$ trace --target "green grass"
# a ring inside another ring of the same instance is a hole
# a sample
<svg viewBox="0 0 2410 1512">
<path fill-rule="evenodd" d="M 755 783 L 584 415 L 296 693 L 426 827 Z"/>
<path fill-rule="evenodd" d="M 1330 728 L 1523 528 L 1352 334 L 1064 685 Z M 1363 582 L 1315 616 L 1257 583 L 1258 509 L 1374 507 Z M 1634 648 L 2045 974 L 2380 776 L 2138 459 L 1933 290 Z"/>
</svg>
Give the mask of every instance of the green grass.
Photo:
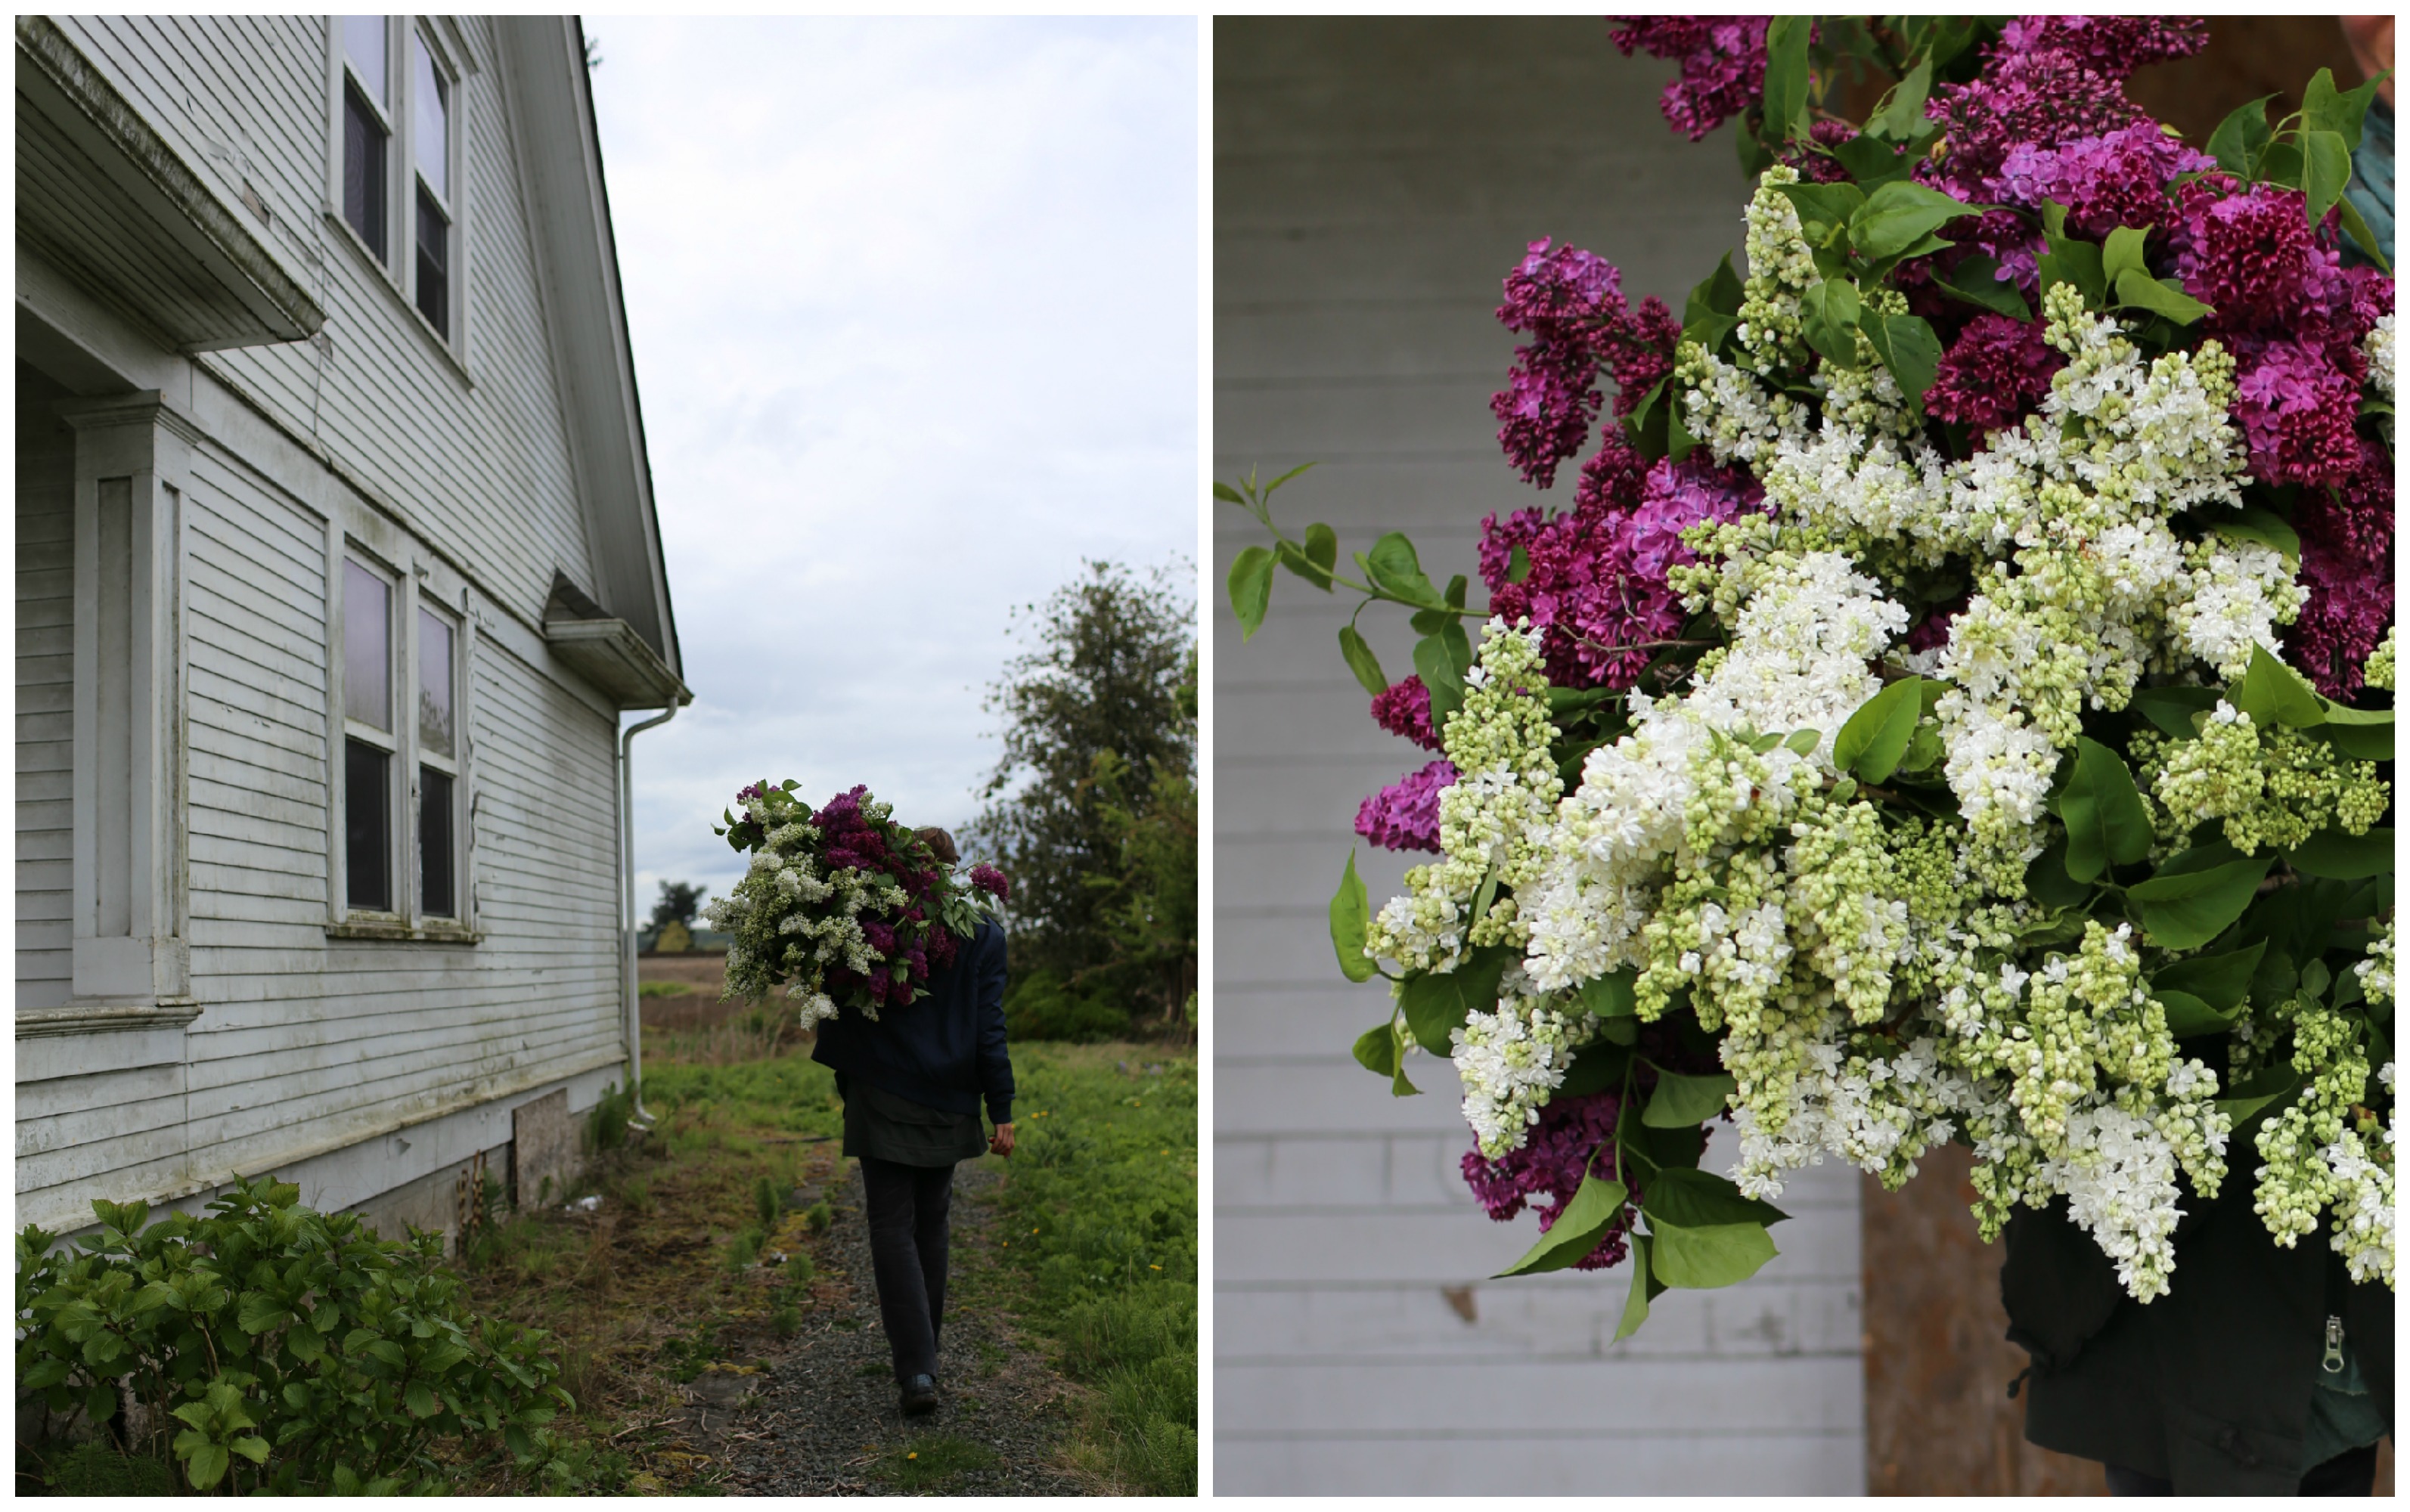
<svg viewBox="0 0 2410 1512">
<path fill-rule="evenodd" d="M 997 1459 L 991 1447 L 972 1441 L 945 1435 L 918 1436 L 890 1450 L 878 1466 L 880 1476 L 905 1492 L 941 1492 L 951 1489 L 951 1483 L 962 1473 L 989 1468 Z"/>
<path fill-rule="evenodd" d="M 1062 1370 L 1094 1393 L 1072 1456 L 1140 1492 L 1191 1496 L 1197 1491 L 1197 1076 L 1194 1057 L 1148 1044 L 1015 1044 L 1017 1148 L 996 1190 L 996 1245 L 981 1254 L 962 1254 L 956 1303 L 981 1309 L 992 1302 L 1059 1347 Z M 733 1129 L 818 1136 L 841 1134 L 842 1111 L 831 1073 L 801 1054 L 720 1064 L 659 1060 L 646 1071 L 646 1100 L 669 1128 L 671 1109 L 691 1109 L 711 1120 L 670 1132 L 671 1146 L 717 1149 L 745 1142 Z M 966 1466 L 941 1460 L 943 1440 L 917 1439 L 891 1457 L 901 1489 L 934 1488 Z M 815 1230 L 824 1226 L 824 1202 L 806 1216 Z M 747 1196 L 757 1208 L 762 1193 L 758 1181 Z"/>
<path fill-rule="evenodd" d="M 1197 1489 L 1197 1102 L 1195 1060 L 1152 1047 L 1038 1044 L 1015 1048 L 1017 1153 L 999 1198 L 1010 1244 L 995 1259 L 1019 1275 L 1018 1308 L 1028 1324 L 1060 1343 L 1065 1372 L 1096 1390 L 1091 1432 L 1115 1478 L 1152 1495 L 1194 1495 Z"/>
</svg>

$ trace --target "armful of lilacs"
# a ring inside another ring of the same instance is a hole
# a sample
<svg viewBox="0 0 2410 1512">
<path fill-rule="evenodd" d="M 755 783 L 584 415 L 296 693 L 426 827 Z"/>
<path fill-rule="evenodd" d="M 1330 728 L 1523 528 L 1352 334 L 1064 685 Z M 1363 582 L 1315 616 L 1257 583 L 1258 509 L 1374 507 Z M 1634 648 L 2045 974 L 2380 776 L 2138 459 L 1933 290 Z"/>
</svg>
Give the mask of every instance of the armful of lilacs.
<svg viewBox="0 0 2410 1512">
<path fill-rule="evenodd" d="M 1283 532 L 1270 501 L 1298 473 L 1215 487 L 1271 533 L 1232 564 L 1228 596 L 1249 638 L 1267 615 L 1277 569 L 1359 599 L 1339 640 L 1380 724 L 1440 756 L 1362 806 L 1356 828 L 1374 844 L 1437 853 L 1375 914 L 1350 856 L 1328 917 L 1343 972 L 1392 983 L 1393 1011 L 1355 1050 L 1402 1096 L 1413 1050 L 1454 1058 L 1476 1144 L 1464 1173 L 1493 1217 L 1539 1206 L 1543 1238 L 1508 1274 L 1636 1260 L 1626 1332 L 1662 1288 L 1731 1285 L 1764 1264 L 1787 1174 L 1833 1155 L 1897 1187 L 1938 1143 L 1970 1145 L 1982 1231 L 2060 1198 L 2143 1303 L 2171 1286 L 2182 1202 L 2214 1196 L 2240 1147 L 2272 1244 L 2324 1232 L 2358 1279 L 2392 1279 L 2392 280 L 2343 263 L 2342 233 L 2371 240 L 2341 199 L 2369 90 L 2339 94 L 2323 72 L 2276 127 L 2247 107 L 2196 153 L 2124 98 L 2122 69 L 2198 48 L 2199 27 L 2159 19 L 2024 19 L 2001 27 L 1798 17 L 1740 29 L 1756 73 L 1731 67 L 1729 26 L 1678 28 L 1683 111 L 1740 110 L 1760 182 L 1744 213 L 1746 275 L 1721 265 L 1674 316 L 1591 254 L 1538 241 L 1506 281 L 1500 319 L 1529 338 L 1494 408 L 1508 457 L 1540 487 L 1591 443 L 1571 511 L 1484 519 L 1478 608 L 1462 575 L 1438 589 L 1405 536 L 1386 534 L 1344 569 L 1329 526 Z M 1863 126 L 1829 117 L 1818 103 L 1855 61 L 1871 57 L 1899 79 Z M 1357 625 L 1373 603 L 1412 614 L 1415 675 L 1391 684 Z M 1729 1176 L 1696 1169 L 1716 1117 L 1739 1136 Z"/>
<path fill-rule="evenodd" d="M 971 938 L 985 912 L 980 892 L 1000 904 L 1009 894 L 1003 873 L 980 864 L 960 878 L 917 832 L 893 821 L 892 808 L 858 785 L 816 810 L 793 797 L 797 783 L 765 781 L 745 787 L 714 832 L 751 857 L 747 872 L 725 897 L 705 905 L 706 922 L 732 937 L 725 969 L 726 997 L 761 997 L 780 986 L 795 1001 L 806 1030 L 849 1007 L 874 1022 L 883 1006 L 905 1005 L 925 995 L 930 973 L 952 964 L 960 941 Z"/>
</svg>

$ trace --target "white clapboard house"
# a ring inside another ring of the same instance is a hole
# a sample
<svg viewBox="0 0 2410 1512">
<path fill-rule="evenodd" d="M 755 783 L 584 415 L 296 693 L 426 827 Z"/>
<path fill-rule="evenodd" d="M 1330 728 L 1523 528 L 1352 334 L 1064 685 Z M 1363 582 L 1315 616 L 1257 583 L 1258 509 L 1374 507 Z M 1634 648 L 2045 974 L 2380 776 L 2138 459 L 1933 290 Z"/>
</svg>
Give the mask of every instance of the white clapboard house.
<svg viewBox="0 0 2410 1512">
<path fill-rule="evenodd" d="M 1641 1333 L 1613 1343 L 1629 1284 L 1624 1269 L 1489 1281 L 1536 1237 L 1535 1219 L 1492 1226 L 1474 1202 L 1458 1168 L 1471 1144 L 1451 1064 L 1425 1056 L 1408 1066 L 1424 1095 L 1401 1100 L 1351 1059 L 1352 1040 L 1388 1011 L 1384 983 L 1351 986 L 1337 974 L 1324 911 L 1351 842 L 1376 903 L 1399 888 L 1408 857 L 1372 849 L 1349 832 L 1359 799 L 1430 758 L 1375 727 L 1335 642 L 1350 604 L 1282 573 L 1264 628 L 1243 645 L 1227 606 L 1215 605 L 1214 1449 L 1216 1490 L 1240 1494 L 1835 1494 L 1865 1490 L 1858 1174 L 1831 1165 L 1801 1174 L 1784 1196 L 1779 1259 L 1740 1287 L 1663 1295 Z M 1215 28 L 1215 476 L 1320 464 L 1274 497 L 1289 529 L 1327 520 L 1354 552 L 1393 528 L 1410 533 L 1436 579 L 1474 571 L 1480 516 L 1541 504 L 1570 508 L 1572 467 L 1546 496 L 1523 486 L 1499 453 L 1488 396 L 1503 386 L 1517 338 L 1493 319 L 1503 274 L 1544 235 L 1618 262 L 1629 295 L 1682 296 L 1740 238 L 1747 189 L 1726 129 L 1696 147 L 1666 129 L 1656 104 L 1670 65 L 1618 55 L 1601 18 L 1227 19 Z M 1412 667 L 1403 616 L 1375 611 L 1361 621 L 1391 677 Z M 1214 505 L 1216 575 L 1261 532 L 1241 510 Z"/>
<path fill-rule="evenodd" d="M 276 1174 L 313 1205 L 449 1230 L 475 1172 L 539 1198 L 574 1159 L 576 1118 L 631 1072 L 623 712 L 685 702 L 579 26 L 567 18 L 252 16 L 16 20 L 16 1221 L 73 1231 L 97 1198 L 197 1204 L 234 1177 Z"/>
</svg>

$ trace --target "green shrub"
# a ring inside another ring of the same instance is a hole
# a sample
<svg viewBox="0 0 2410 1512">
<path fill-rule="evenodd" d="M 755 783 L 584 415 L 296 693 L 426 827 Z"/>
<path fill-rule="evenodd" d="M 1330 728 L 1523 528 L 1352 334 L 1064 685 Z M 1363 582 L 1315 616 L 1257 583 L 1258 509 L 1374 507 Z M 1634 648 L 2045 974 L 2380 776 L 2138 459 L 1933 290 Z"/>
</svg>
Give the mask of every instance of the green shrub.
<svg viewBox="0 0 2410 1512">
<path fill-rule="evenodd" d="M 50 1490 L 59 1495 L 115 1496 L 161 1496 L 176 1494 L 180 1487 L 175 1468 L 160 1459 L 121 1452 L 109 1443 L 94 1439 L 69 1448 L 50 1462 L 44 1479 Z"/>
<path fill-rule="evenodd" d="M 622 1091 L 615 1082 L 607 1087 L 589 1113 L 586 1131 L 586 1144 L 589 1152 L 604 1152 L 621 1147 L 626 1142 L 629 1120 L 634 1109 L 634 1100 L 632 1094 Z"/>
<path fill-rule="evenodd" d="M 740 1272 L 753 1266 L 756 1262 L 763 1237 L 759 1230 L 748 1229 L 737 1234 L 732 1241 L 725 1258 L 726 1268 L 733 1272 Z"/>
<path fill-rule="evenodd" d="M 1074 1376 L 1093 1381 L 1115 1369 L 1142 1364 L 1164 1355 L 1193 1354 L 1196 1347 L 1198 1318 L 1195 1288 L 1160 1283 L 1072 1305 L 1063 1317 L 1059 1332 L 1065 1346 L 1065 1366 Z"/>
<path fill-rule="evenodd" d="M 757 1178 L 753 1195 L 756 1214 L 761 1225 L 765 1231 L 775 1229 L 784 1207 L 783 1198 L 777 1185 L 767 1174 Z"/>
<path fill-rule="evenodd" d="M 352 1214 L 323 1215 L 298 1204 L 298 1188 L 269 1180 L 239 1183 L 199 1217 L 178 1212 L 146 1227 L 147 1204 L 94 1203 L 100 1231 L 55 1251 L 56 1237 L 30 1225 L 17 1236 L 18 1407 L 58 1426 L 80 1411 L 123 1450 L 175 1462 L 193 1489 L 309 1492 L 377 1487 L 437 1490 L 448 1483 L 432 1448 L 452 1442 L 481 1446 L 498 1435 L 524 1472 L 560 1483 L 562 1453 L 543 1427 L 569 1399 L 539 1348 L 544 1335 L 475 1315 L 460 1278 L 441 1264 L 441 1235 L 415 1232 L 408 1242 L 379 1240 Z M 150 1431 L 129 1443 L 123 1399 L 149 1407 Z"/>
<path fill-rule="evenodd" d="M 1041 968 L 1011 984 L 1004 1004 L 1009 1038 L 1015 1042 L 1061 1041 L 1090 1043 L 1121 1037 L 1129 1031 L 1129 1010 L 1078 994 L 1051 971 Z"/>
<path fill-rule="evenodd" d="M 833 1224 L 834 1217 L 833 1209 L 828 1202 L 822 1200 L 812 1204 L 806 1212 L 806 1226 L 814 1235 L 825 1234 Z"/>
</svg>

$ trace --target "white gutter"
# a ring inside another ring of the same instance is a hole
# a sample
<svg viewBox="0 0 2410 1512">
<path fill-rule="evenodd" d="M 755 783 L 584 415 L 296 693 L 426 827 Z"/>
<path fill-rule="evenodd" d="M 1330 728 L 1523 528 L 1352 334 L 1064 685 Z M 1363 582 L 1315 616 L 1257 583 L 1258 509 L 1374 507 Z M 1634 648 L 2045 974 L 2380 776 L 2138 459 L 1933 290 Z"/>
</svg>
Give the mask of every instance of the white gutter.
<svg viewBox="0 0 2410 1512">
<path fill-rule="evenodd" d="M 632 746 L 634 735 L 670 721 L 679 707 L 675 703 L 656 717 L 634 724 L 622 732 L 619 754 L 621 795 L 620 823 L 624 901 L 623 927 L 623 1018 L 626 1042 L 629 1086 L 633 1101 L 633 1116 L 648 1126 L 656 1116 L 645 1109 L 641 1095 L 641 1025 L 637 974 L 638 936 L 633 860 Z"/>
</svg>

